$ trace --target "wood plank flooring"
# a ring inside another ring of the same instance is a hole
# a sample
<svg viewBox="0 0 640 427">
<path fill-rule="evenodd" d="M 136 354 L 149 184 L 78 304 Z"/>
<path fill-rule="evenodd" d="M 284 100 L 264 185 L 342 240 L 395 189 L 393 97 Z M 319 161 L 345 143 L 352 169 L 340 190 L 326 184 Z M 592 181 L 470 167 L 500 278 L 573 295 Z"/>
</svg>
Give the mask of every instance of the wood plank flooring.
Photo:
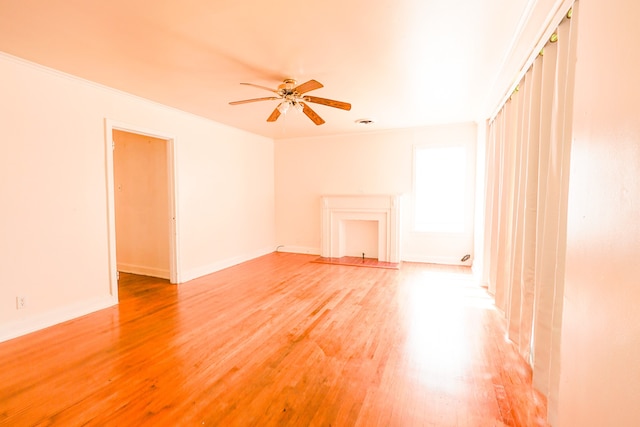
<svg viewBox="0 0 640 427">
<path fill-rule="evenodd" d="M 531 388 L 531 372 L 504 337 L 504 321 L 483 289 L 475 286 L 467 269 L 404 262 L 399 270 L 312 263 L 313 256 L 283 253 L 274 253 L 181 285 L 172 285 L 161 279 L 121 274 L 120 305 L 0 344 L 0 425 L 23 426 L 47 425 L 74 426 L 387 426 L 544 426 L 544 400 Z"/>
</svg>

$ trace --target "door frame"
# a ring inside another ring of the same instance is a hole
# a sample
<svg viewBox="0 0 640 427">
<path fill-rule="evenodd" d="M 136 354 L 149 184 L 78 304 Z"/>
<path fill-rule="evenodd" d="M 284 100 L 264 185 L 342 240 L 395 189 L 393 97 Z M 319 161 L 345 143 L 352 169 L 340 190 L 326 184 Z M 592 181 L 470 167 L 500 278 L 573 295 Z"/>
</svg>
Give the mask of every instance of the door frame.
<svg viewBox="0 0 640 427">
<path fill-rule="evenodd" d="M 179 258 L 179 236 L 177 200 L 177 184 L 176 161 L 175 138 L 168 134 L 139 126 L 107 119 L 105 121 L 105 141 L 106 161 L 108 241 L 110 288 L 111 295 L 117 299 L 118 295 L 118 277 L 116 253 L 115 200 L 114 167 L 114 159 L 113 152 L 114 146 L 113 131 L 118 130 L 140 135 L 166 140 L 167 160 L 167 169 L 168 205 L 170 222 L 169 229 L 169 264 L 170 282 L 174 284 L 180 283 Z"/>
</svg>

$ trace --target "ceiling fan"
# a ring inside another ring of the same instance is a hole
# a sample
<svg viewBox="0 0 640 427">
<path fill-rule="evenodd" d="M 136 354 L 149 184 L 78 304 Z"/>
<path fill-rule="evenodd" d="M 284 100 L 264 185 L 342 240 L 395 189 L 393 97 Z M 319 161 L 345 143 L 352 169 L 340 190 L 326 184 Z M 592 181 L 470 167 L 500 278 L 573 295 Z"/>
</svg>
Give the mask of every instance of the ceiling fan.
<svg viewBox="0 0 640 427">
<path fill-rule="evenodd" d="M 235 105 L 260 101 L 273 100 L 280 100 L 278 105 L 267 119 L 268 122 L 275 122 L 281 114 L 285 114 L 290 109 L 301 111 L 306 115 L 318 126 L 326 122 L 306 103 L 311 102 L 345 110 L 351 110 L 351 104 L 345 102 L 305 95 L 307 92 L 324 87 L 321 83 L 313 79 L 296 86 L 297 82 L 293 79 L 286 79 L 275 89 L 250 83 L 240 83 L 240 84 L 252 86 L 272 92 L 276 94 L 276 96 L 257 98 L 230 102 L 229 105 Z"/>
</svg>

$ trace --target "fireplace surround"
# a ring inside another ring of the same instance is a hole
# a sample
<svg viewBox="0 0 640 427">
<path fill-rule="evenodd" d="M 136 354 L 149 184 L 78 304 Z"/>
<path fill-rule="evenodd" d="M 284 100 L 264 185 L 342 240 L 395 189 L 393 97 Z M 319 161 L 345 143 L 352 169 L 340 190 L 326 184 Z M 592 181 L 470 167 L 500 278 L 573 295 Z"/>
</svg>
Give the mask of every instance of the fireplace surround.
<svg viewBox="0 0 640 427">
<path fill-rule="evenodd" d="M 327 258 L 339 258 L 345 256 L 345 221 L 377 221 L 378 260 L 383 262 L 400 263 L 400 195 L 323 195 L 321 199 L 321 219 L 322 223 L 321 238 L 321 256 Z"/>
</svg>

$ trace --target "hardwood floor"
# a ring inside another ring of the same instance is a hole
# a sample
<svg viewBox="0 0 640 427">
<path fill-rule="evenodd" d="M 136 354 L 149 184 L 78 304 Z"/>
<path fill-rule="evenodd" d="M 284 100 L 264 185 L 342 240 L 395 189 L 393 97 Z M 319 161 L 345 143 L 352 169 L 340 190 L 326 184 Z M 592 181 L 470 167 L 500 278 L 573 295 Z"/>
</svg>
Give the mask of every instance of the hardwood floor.
<svg viewBox="0 0 640 427">
<path fill-rule="evenodd" d="M 15 426 L 52 425 L 177 426 L 533 426 L 544 425 L 545 402 L 531 388 L 531 372 L 504 337 L 504 322 L 483 289 L 474 285 L 467 269 L 404 262 L 399 270 L 355 267 L 313 263 L 314 256 L 274 253 L 176 287 L 160 279 L 122 274 L 118 306 L 0 344 L 0 424 Z"/>
</svg>

